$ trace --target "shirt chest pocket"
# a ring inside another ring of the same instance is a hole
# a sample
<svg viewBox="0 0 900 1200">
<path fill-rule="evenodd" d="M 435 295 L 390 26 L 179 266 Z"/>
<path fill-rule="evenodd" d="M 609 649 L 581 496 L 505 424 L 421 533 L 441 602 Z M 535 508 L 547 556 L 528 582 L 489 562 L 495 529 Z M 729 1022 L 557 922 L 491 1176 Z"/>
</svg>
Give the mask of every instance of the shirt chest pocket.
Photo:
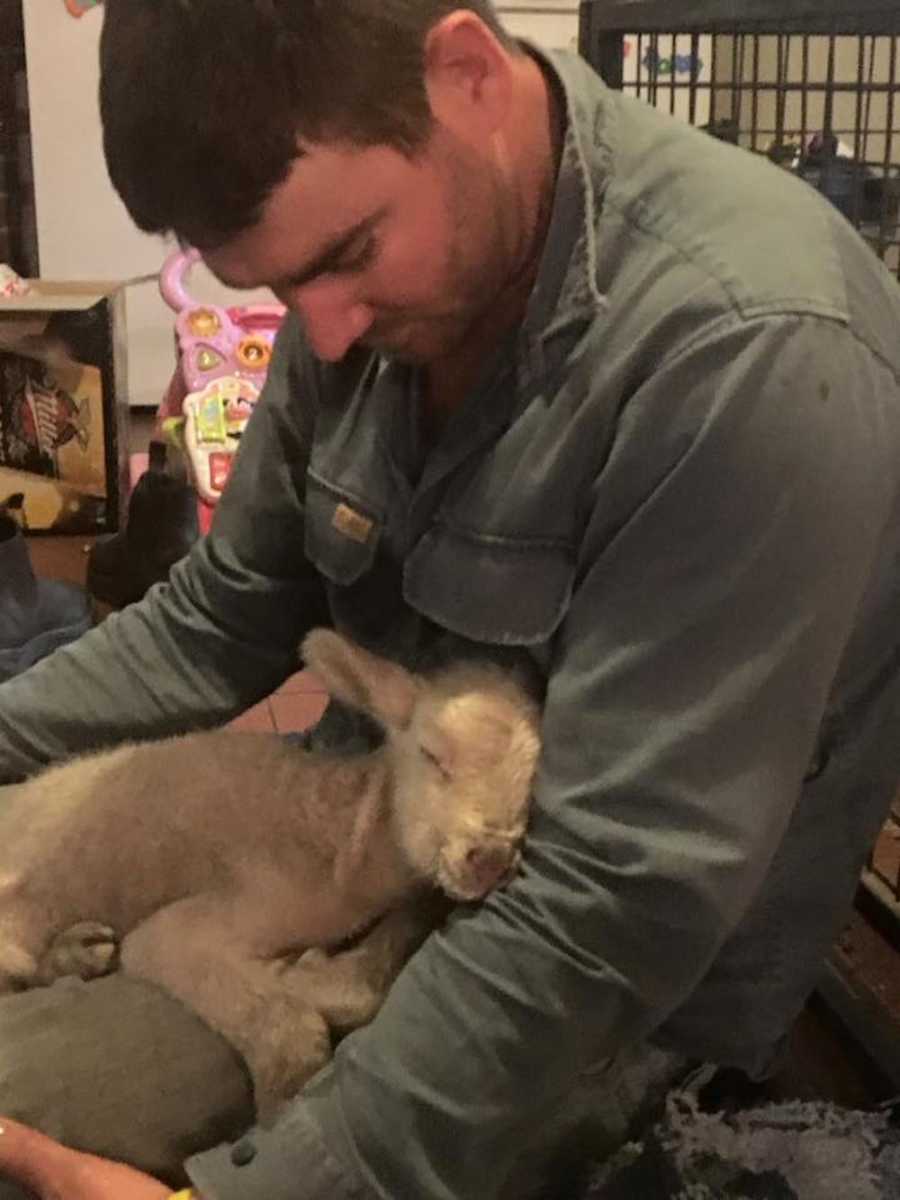
<svg viewBox="0 0 900 1200">
<path fill-rule="evenodd" d="M 574 556 L 569 545 L 553 540 L 501 537 L 458 530 L 438 521 L 423 535 L 406 559 L 404 571 L 404 597 L 408 603 L 439 626 L 475 642 L 514 646 L 533 646 L 550 640 L 570 606 L 575 569 Z"/>
<path fill-rule="evenodd" d="M 326 483 L 310 471 L 306 476 L 304 545 L 306 556 L 326 580 L 343 588 L 355 583 L 372 567 L 380 539 L 383 522 L 382 517 L 366 504 Z"/>
<path fill-rule="evenodd" d="M 332 597 L 343 596 L 342 605 L 392 607 L 404 604 L 439 627 L 474 643 L 502 646 L 537 646 L 550 640 L 571 604 L 575 557 L 569 545 L 554 539 L 506 537 L 460 530 L 438 516 L 411 548 L 402 563 L 389 561 L 392 555 L 378 552 L 384 537 L 384 517 L 365 502 L 309 472 L 306 483 L 305 553 L 308 559 L 333 588 Z M 355 612 L 355 623 L 390 620 L 392 614 Z"/>
</svg>

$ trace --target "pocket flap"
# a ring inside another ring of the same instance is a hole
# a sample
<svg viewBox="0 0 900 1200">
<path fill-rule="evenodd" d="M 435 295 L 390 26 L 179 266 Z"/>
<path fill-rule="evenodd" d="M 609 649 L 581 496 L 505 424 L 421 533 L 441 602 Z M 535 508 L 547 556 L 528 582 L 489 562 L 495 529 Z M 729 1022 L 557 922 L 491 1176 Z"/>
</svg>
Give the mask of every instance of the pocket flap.
<svg viewBox="0 0 900 1200">
<path fill-rule="evenodd" d="M 404 596 L 408 603 L 439 625 L 472 640 L 499 645 L 534 645 L 548 640 L 562 620 L 570 604 L 575 568 L 574 558 L 568 546 L 558 542 L 520 540 L 470 534 L 438 526 L 426 533 L 406 561 L 404 576 Z"/>
</svg>

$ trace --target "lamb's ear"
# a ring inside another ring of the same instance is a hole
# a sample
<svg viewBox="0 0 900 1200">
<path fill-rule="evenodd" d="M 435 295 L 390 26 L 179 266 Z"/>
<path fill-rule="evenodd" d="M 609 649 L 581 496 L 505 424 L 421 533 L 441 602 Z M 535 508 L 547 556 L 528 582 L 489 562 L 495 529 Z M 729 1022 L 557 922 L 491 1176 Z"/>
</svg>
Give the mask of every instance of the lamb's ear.
<svg viewBox="0 0 900 1200">
<path fill-rule="evenodd" d="M 404 729 L 409 725 L 419 689 L 415 677 L 398 664 L 368 652 L 338 633 L 327 629 L 317 629 L 308 634 L 301 646 L 301 655 L 306 665 L 316 673 L 327 690 L 333 697 L 370 714 L 385 727 Z"/>
</svg>

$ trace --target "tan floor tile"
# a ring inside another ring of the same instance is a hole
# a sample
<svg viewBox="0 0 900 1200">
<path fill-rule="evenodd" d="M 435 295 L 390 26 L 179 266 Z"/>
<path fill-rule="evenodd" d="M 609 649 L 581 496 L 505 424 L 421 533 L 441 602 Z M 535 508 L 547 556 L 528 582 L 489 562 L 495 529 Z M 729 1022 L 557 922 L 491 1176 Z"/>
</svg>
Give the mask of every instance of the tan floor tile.
<svg viewBox="0 0 900 1200">
<path fill-rule="evenodd" d="M 268 699 L 246 711 L 233 720 L 228 727 L 236 732 L 268 732 L 275 731 L 275 723 Z"/>
<path fill-rule="evenodd" d="M 321 693 L 325 691 L 323 684 L 310 670 L 302 670 L 293 675 L 277 690 L 276 695 L 300 693 Z"/>
<path fill-rule="evenodd" d="M 319 720 L 327 704 L 327 696 L 321 692 L 291 692 L 273 695 L 269 701 L 277 730 L 281 733 L 298 732 L 309 728 Z"/>
</svg>

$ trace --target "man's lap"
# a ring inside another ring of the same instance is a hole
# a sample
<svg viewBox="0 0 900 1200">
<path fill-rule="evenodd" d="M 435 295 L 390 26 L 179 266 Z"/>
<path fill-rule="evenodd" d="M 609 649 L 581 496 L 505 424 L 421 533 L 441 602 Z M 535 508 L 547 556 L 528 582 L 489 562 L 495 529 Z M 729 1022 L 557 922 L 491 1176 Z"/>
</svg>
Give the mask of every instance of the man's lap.
<svg viewBox="0 0 900 1200">
<path fill-rule="evenodd" d="M 71 1146 L 129 1163 L 171 1183 L 182 1183 L 181 1164 L 190 1154 L 234 1138 L 254 1122 L 249 1081 L 240 1059 L 228 1044 L 179 1003 L 152 986 L 119 974 L 89 983 L 67 978 L 51 987 L 0 997 L 0 1113 L 34 1126 Z M 8 1199 L 0 1182 L 0 1200 Z"/>
<path fill-rule="evenodd" d="M 34 1126 L 70 1146 L 129 1163 L 177 1187 L 185 1182 L 181 1163 L 193 1153 L 236 1138 L 254 1122 L 250 1086 L 241 1061 L 227 1043 L 175 1000 L 148 984 L 118 974 L 89 983 L 74 979 L 0 999 L 0 1113 Z M 544 1130 L 551 1143 L 568 1141 L 576 1128 L 582 1127 L 578 1156 L 593 1157 L 623 1141 L 633 1118 L 658 1101 L 684 1068 L 670 1056 L 644 1048 L 586 1080 L 582 1097 L 570 1096 L 571 1108 L 557 1130 Z M 0 1200 L 22 1200 L 23 1193 L 0 1180 Z"/>
</svg>

